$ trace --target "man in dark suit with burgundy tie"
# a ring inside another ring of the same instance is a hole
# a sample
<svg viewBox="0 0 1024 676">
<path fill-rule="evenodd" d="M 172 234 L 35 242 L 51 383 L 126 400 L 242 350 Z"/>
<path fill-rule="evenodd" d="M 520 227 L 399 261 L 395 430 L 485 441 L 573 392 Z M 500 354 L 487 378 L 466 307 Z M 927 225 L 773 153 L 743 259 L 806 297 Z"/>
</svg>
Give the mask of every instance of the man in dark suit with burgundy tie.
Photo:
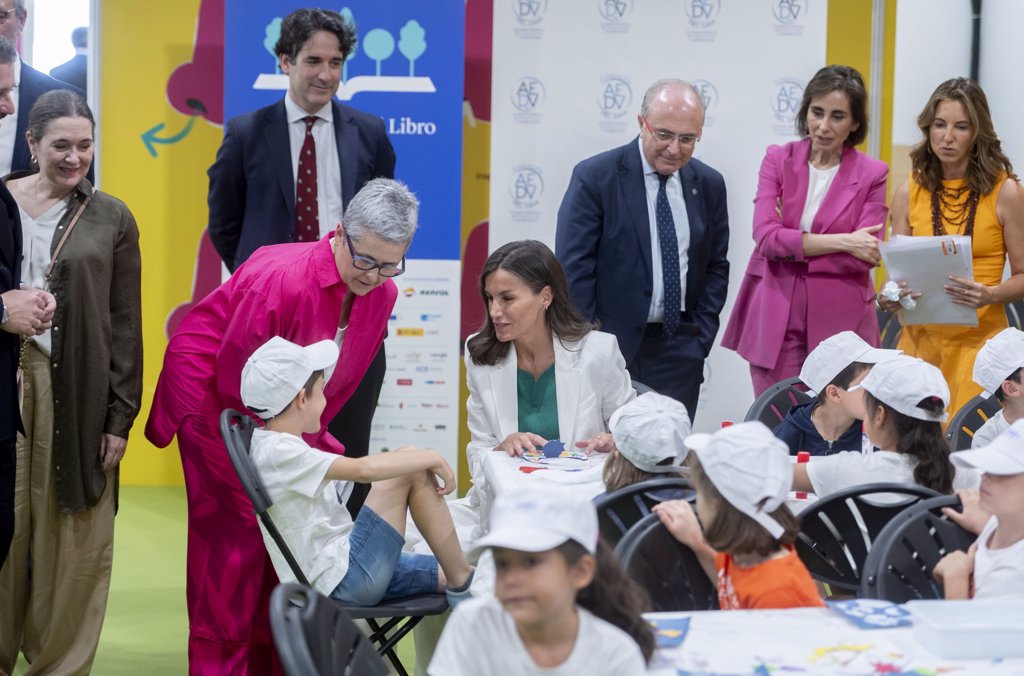
<svg viewBox="0 0 1024 676">
<path fill-rule="evenodd" d="M 283 19 L 276 49 L 281 70 L 289 79 L 288 91 L 282 102 L 230 119 L 214 164 L 209 168 L 209 232 L 212 242 L 229 270 L 234 271 L 259 247 L 279 243 L 317 240 L 334 230 L 351 198 L 370 179 L 394 177 L 395 155 L 381 119 L 334 101 L 344 62 L 354 48 L 357 34 L 336 11 L 300 8 Z M 360 385 L 328 428 L 346 447 L 346 455 L 358 457 L 367 454 L 372 419 L 386 369 L 385 350 L 382 346 Z M 368 491 L 368 486 L 357 486 L 347 504 L 355 516 Z"/>
<path fill-rule="evenodd" d="M 638 119 L 639 137 L 628 144 L 584 160 L 575 167 L 557 216 L 556 253 L 565 270 L 573 302 L 588 320 L 599 320 L 604 331 L 615 334 L 632 378 L 684 403 L 692 420 L 696 413 L 704 362 L 714 342 L 727 293 L 729 266 L 727 256 L 729 234 L 725 184 L 721 174 L 691 156 L 703 130 L 704 108 L 698 92 L 681 80 L 660 80 L 646 91 Z"/>
</svg>

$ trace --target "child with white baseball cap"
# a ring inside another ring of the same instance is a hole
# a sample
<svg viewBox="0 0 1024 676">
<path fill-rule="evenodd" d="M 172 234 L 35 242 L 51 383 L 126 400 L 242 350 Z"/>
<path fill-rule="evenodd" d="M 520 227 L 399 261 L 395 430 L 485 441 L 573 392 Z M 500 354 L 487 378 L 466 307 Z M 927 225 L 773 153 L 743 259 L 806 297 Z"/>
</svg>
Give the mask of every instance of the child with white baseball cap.
<svg viewBox="0 0 1024 676">
<path fill-rule="evenodd" d="M 610 493 L 633 484 L 659 477 L 688 475 L 688 469 L 683 466 L 687 453 L 684 441 L 691 431 L 691 422 L 684 405 L 674 399 L 649 391 L 617 409 L 610 418 L 609 426 L 615 445 L 604 464 L 603 475 L 606 491 Z"/>
<path fill-rule="evenodd" d="M 963 513 L 947 508 L 943 510 L 948 517 L 979 536 L 968 552 L 952 552 L 940 560 L 933 572 L 937 580 L 943 584 L 946 599 L 1007 599 L 1024 600 L 1024 420 L 1017 420 L 989 445 L 951 454 L 954 465 L 970 468 L 981 473 L 981 491 L 956 491 L 963 505 Z"/>
<path fill-rule="evenodd" d="M 973 373 L 973 380 L 984 389 L 982 396 L 988 397 L 994 394 L 1003 409 L 987 420 L 973 436 L 972 447 L 986 446 L 1019 419 L 1024 419 L 1024 387 L 1021 380 L 1021 370 L 1024 365 L 1024 332 L 1012 327 L 1004 330 L 987 340 L 976 356 Z"/>
<path fill-rule="evenodd" d="M 879 450 L 872 453 L 844 452 L 825 457 L 811 458 L 811 462 L 793 465 L 795 491 L 811 491 L 821 497 L 851 486 L 880 482 L 913 483 L 948 495 L 957 487 L 977 486 L 977 476 L 972 471 L 956 472 L 949 460 L 949 447 L 940 424 L 948 418 L 945 411 L 950 396 L 948 387 L 940 370 L 921 359 L 900 355 L 876 364 L 858 385 L 851 388 L 851 394 L 861 390 L 865 412 L 864 429 L 871 444 Z"/>
<path fill-rule="evenodd" d="M 774 434 L 788 445 L 792 455 L 804 450 L 812 456 L 827 455 L 843 451 L 859 451 L 863 449 L 864 441 L 861 420 L 863 416 L 862 398 L 848 391 L 861 381 L 874 364 L 899 355 L 902 351 L 875 348 L 851 331 L 843 331 L 824 340 L 808 354 L 799 376 L 815 399 L 808 403 L 794 406 L 773 430 Z"/>
<path fill-rule="evenodd" d="M 711 580 L 717 584 L 720 609 L 819 607 L 824 605 L 808 572 L 792 548 L 800 524 L 785 503 L 791 488 L 792 475 L 787 448 L 764 424 L 755 421 L 733 425 L 711 434 L 693 434 L 685 440 L 692 452 L 688 459 L 692 480 L 697 491 L 697 516 L 687 501 L 668 501 L 655 505 L 653 510 L 673 536 L 694 551 Z"/>
<path fill-rule="evenodd" d="M 654 633 L 640 615 L 647 605 L 645 592 L 623 572 L 607 545 L 599 540 L 598 519 L 592 503 L 585 497 L 564 488 L 529 488 L 497 497 L 490 514 L 490 532 L 474 544 L 474 550 L 491 549 L 496 567 L 495 596 L 478 598 L 460 605 L 449 619 L 429 667 L 430 676 L 476 676 L 480 674 L 538 675 L 617 674 L 643 674 L 655 647 Z"/>
<path fill-rule="evenodd" d="M 266 422 L 266 428 L 254 430 L 249 454 L 274 503 L 268 511 L 305 575 L 317 591 L 350 605 L 375 605 L 384 600 L 411 595 L 446 591 L 450 606 L 468 598 L 473 569 L 463 555 L 443 496 L 456 488 L 453 470 L 436 451 L 403 447 L 393 452 L 352 459 L 311 448 L 301 436 L 320 431 L 320 418 L 326 406 L 324 370 L 336 364 L 340 348 L 329 339 L 304 347 L 275 336 L 254 352 L 243 368 L 240 387 L 242 402 Z M 402 552 L 408 509 L 435 556 Z M 354 480 L 374 484 L 354 523 L 344 502 Z M 259 523 L 275 570 L 282 581 L 296 580 L 275 542 Z"/>
</svg>

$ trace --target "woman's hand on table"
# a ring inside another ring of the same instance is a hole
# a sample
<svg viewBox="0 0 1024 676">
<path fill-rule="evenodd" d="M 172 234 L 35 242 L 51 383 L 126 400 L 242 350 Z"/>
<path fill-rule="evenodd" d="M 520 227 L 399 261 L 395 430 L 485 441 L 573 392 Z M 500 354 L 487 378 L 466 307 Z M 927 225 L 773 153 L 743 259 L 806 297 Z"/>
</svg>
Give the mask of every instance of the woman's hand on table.
<svg viewBox="0 0 1024 676">
<path fill-rule="evenodd" d="M 531 451 L 537 448 L 543 447 L 548 441 L 538 435 L 531 433 L 516 432 L 511 434 L 503 441 L 493 449 L 496 451 L 502 451 L 510 456 L 517 457 L 521 457 L 525 451 Z"/>
<path fill-rule="evenodd" d="M 126 451 L 127 439 L 113 435 L 104 433 L 101 438 L 100 458 L 104 471 L 109 471 L 116 467 L 122 459 Z"/>
<path fill-rule="evenodd" d="M 579 449 L 583 450 L 588 455 L 594 452 L 605 453 L 610 452 L 614 446 L 614 439 L 610 433 L 599 433 L 587 440 L 576 442 L 575 446 Z"/>
<path fill-rule="evenodd" d="M 950 275 L 951 283 L 943 287 L 953 303 L 974 308 L 980 308 L 995 302 L 992 287 L 958 276 Z"/>
<path fill-rule="evenodd" d="M 843 243 L 848 253 L 858 259 L 876 266 L 882 261 L 879 251 L 879 242 L 876 233 L 883 228 L 884 224 L 878 224 L 873 226 L 865 227 L 844 235 Z"/>
<path fill-rule="evenodd" d="M 894 313 L 900 310 L 902 307 L 899 301 L 893 301 L 886 298 L 879 292 L 876 296 L 876 302 L 879 308 L 887 312 Z M 915 300 L 919 299 L 924 294 L 910 289 L 906 281 L 901 281 L 897 283 L 900 288 L 900 298 L 908 296 Z"/>
</svg>

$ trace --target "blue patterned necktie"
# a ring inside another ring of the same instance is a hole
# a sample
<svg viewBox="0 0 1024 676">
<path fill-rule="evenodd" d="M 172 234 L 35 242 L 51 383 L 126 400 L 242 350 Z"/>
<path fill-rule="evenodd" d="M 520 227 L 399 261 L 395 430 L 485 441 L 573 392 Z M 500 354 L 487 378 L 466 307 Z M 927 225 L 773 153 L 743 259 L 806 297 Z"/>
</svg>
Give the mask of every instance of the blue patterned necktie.
<svg viewBox="0 0 1024 676">
<path fill-rule="evenodd" d="M 661 254 L 664 296 L 663 335 L 670 337 L 675 334 L 679 326 L 681 312 L 679 251 L 674 222 L 666 191 L 666 183 L 670 176 L 658 174 L 660 183 L 656 203 L 656 222 Z"/>
</svg>

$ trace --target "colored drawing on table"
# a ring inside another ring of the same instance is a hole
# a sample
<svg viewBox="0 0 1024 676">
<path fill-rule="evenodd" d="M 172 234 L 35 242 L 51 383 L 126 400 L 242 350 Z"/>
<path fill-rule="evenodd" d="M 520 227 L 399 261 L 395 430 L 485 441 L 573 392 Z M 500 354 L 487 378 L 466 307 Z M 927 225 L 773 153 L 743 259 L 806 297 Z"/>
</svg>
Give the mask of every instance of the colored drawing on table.
<svg viewBox="0 0 1024 676">
<path fill-rule="evenodd" d="M 650 625 L 654 628 L 658 648 L 675 648 L 682 644 L 686 637 L 689 628 L 690 620 L 689 616 L 681 618 L 671 618 L 653 619 L 648 621 Z"/>
<path fill-rule="evenodd" d="M 588 458 L 584 452 L 573 449 L 563 449 L 556 455 L 548 457 L 542 449 L 536 449 L 524 452 L 523 459 L 528 462 L 536 464 L 558 466 L 561 468 L 574 468 L 577 463 L 586 462 Z"/>
<path fill-rule="evenodd" d="M 899 627 L 911 625 L 910 613 L 903 607 L 888 601 L 871 599 L 853 599 L 843 601 L 829 602 L 828 606 L 861 629 L 874 629 Z"/>
</svg>

